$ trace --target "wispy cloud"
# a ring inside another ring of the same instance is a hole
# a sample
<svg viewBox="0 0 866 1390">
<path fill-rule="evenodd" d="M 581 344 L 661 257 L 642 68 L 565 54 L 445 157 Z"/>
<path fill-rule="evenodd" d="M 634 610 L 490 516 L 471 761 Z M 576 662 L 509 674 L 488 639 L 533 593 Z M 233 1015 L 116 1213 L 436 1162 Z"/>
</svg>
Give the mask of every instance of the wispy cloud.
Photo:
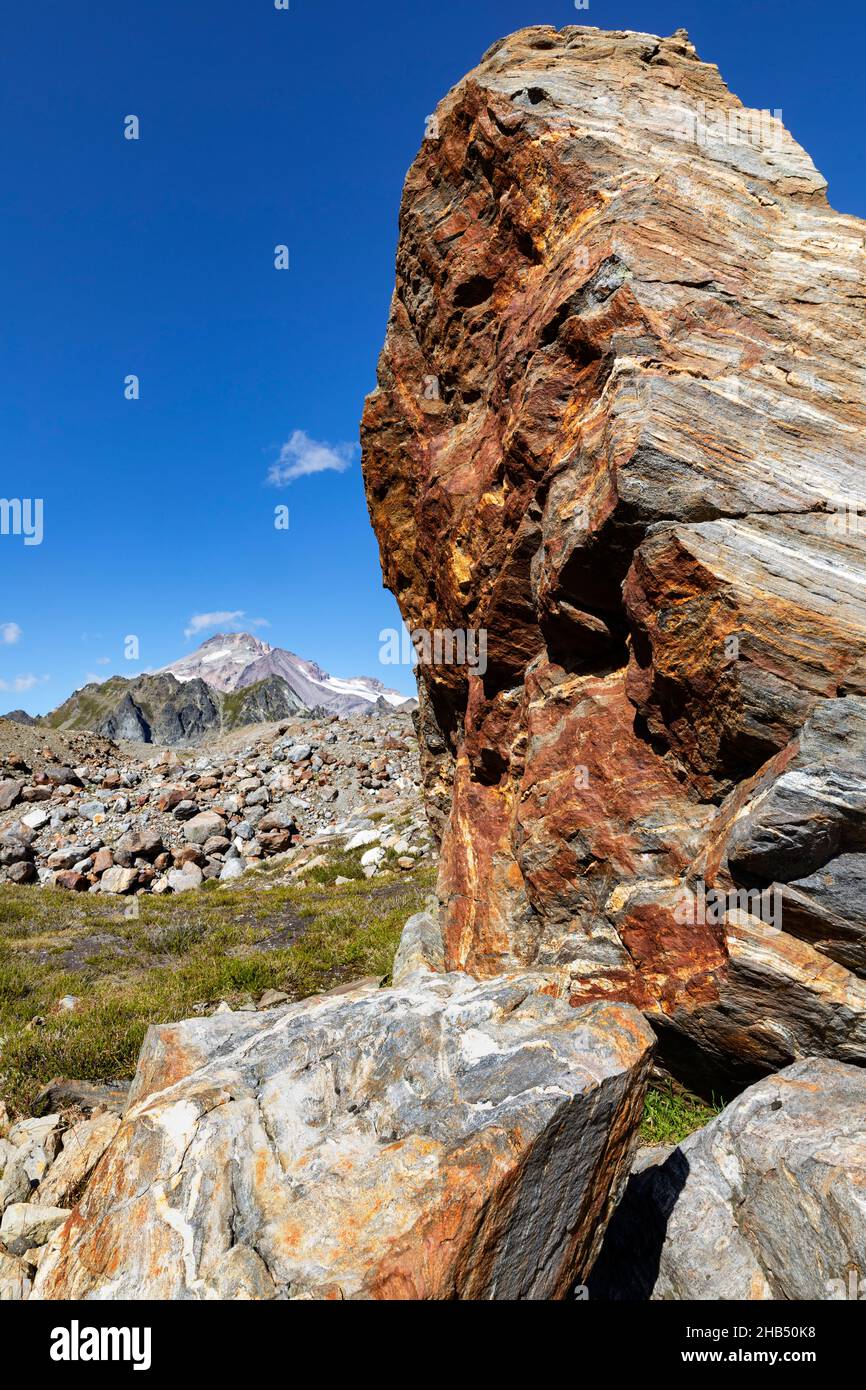
<svg viewBox="0 0 866 1390">
<path fill-rule="evenodd" d="M 106 656 L 104 657 L 97 658 L 96 664 L 101 665 L 107 665 L 111 664 L 111 658 Z"/>
<path fill-rule="evenodd" d="M 244 617 L 243 609 L 233 611 L 217 611 L 205 613 L 194 614 L 189 621 L 188 625 L 184 630 L 184 635 L 187 639 L 209 629 L 221 627 L 237 626 L 238 622 Z"/>
<path fill-rule="evenodd" d="M 245 627 L 251 629 L 270 626 L 268 620 L 261 618 L 247 620 L 245 610 L 226 610 L 195 614 L 190 619 L 188 625 L 184 630 L 184 636 L 188 639 L 208 630 L 216 629 L 239 630 Z"/>
<path fill-rule="evenodd" d="M 17 693 L 24 693 L 43 683 L 50 681 L 51 677 L 46 675 L 40 677 L 28 672 L 28 674 L 15 677 L 11 682 L 0 679 L 0 691 L 13 691 Z"/>
<path fill-rule="evenodd" d="M 354 443 L 342 443 L 334 445 L 312 439 L 302 430 L 296 430 L 282 446 L 278 460 L 269 470 L 267 480 L 271 485 L 279 487 L 285 486 L 299 478 L 325 471 L 343 472 L 352 464 L 357 448 Z"/>
<path fill-rule="evenodd" d="M 13 622 L 7 622 L 0 625 L 0 643 L 7 645 L 13 645 L 19 642 L 22 636 L 22 630 L 18 624 Z"/>
</svg>

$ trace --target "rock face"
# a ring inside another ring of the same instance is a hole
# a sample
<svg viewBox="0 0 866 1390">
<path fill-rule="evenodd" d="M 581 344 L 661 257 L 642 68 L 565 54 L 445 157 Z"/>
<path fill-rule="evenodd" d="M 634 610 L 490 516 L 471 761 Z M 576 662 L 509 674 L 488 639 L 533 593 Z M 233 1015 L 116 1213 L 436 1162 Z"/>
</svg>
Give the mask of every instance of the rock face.
<svg viewBox="0 0 866 1390">
<path fill-rule="evenodd" d="M 576 1011 L 540 992 L 535 976 L 479 984 L 465 975 L 420 973 L 396 990 L 363 987 L 258 1016 L 228 1014 L 149 1031 L 122 1126 L 79 1206 L 41 1257 L 34 1298 L 172 1298 L 539 1299 L 561 1297 L 588 1272 L 627 1173 L 639 1123 L 653 1037 L 640 1015 L 629 1006 L 593 1004 Z"/>
<path fill-rule="evenodd" d="M 278 720 L 306 712 L 306 707 L 284 680 L 273 676 L 234 696 L 224 695 L 200 679 L 181 682 L 172 674 L 154 673 L 129 680 L 119 677 L 84 687 L 45 719 L 50 727 L 61 730 L 90 729 L 112 740 L 180 747 L 198 745 L 206 736 L 259 722 Z"/>
<path fill-rule="evenodd" d="M 367 402 L 363 429 L 365 482 L 385 577 L 412 632 L 486 633 L 486 667 L 422 659 L 418 721 L 431 822 L 442 835 L 441 893 L 446 964 L 486 978 L 505 970 L 543 968 L 575 1004 L 594 998 L 632 1000 L 653 1020 L 669 1060 L 703 1078 L 748 1081 L 811 1051 L 866 1062 L 862 884 L 866 609 L 866 322 L 864 224 L 829 208 L 823 179 L 777 118 L 746 110 L 680 31 L 668 38 L 576 28 L 533 28 L 503 39 L 441 103 L 405 185 L 394 300 L 376 390 Z M 784 907 L 771 921 L 735 893 L 774 888 Z M 712 890 L 729 895 L 722 912 L 683 914 L 683 904 Z"/>
<path fill-rule="evenodd" d="M 666 1154 L 651 1150 L 641 1155 L 607 1235 L 603 1251 L 589 1282 L 591 1298 L 802 1300 L 861 1297 L 866 1288 L 866 1078 L 863 1069 L 819 1059 L 798 1063 L 748 1089 L 714 1121 Z"/>
</svg>

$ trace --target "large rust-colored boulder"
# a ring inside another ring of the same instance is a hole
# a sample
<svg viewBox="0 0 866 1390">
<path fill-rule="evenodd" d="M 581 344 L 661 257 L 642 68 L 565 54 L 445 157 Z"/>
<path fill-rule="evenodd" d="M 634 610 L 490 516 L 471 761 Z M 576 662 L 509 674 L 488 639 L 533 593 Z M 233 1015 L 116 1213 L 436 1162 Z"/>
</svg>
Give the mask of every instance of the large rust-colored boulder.
<svg viewBox="0 0 866 1390">
<path fill-rule="evenodd" d="M 363 417 L 364 477 L 385 575 L 411 632 L 486 632 L 486 666 L 421 660 L 418 723 L 431 820 L 442 837 L 440 892 L 446 965 L 483 977 L 526 967 L 544 970 L 575 1005 L 597 998 L 633 1001 L 653 1020 L 669 1061 L 696 1073 L 745 1081 L 811 1051 L 866 1062 L 862 805 L 866 770 L 856 742 L 866 694 L 866 323 L 864 223 L 830 209 L 824 179 L 774 114 L 745 111 L 712 64 L 701 62 L 683 30 L 669 37 L 540 26 L 503 39 L 440 104 L 405 184 L 393 305 L 378 380 Z M 822 811 L 794 764 L 812 715 L 835 726 Z M 761 820 L 765 793 L 791 825 L 787 859 Z M 780 921 L 737 897 L 737 890 L 776 889 L 784 907 Z M 720 911 L 683 913 L 683 900 L 715 890 L 728 896 Z M 840 763 L 845 763 L 841 805 L 829 812 Z"/>
</svg>

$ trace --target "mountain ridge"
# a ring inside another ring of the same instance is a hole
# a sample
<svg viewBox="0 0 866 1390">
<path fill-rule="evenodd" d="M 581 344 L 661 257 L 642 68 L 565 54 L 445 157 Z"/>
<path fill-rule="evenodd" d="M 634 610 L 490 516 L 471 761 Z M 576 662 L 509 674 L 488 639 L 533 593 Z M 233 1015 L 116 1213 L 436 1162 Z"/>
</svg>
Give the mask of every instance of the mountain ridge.
<svg viewBox="0 0 866 1390">
<path fill-rule="evenodd" d="M 216 690 L 229 693 L 248 687 L 272 676 L 281 677 L 308 708 L 319 707 L 331 713 L 341 714 L 359 712 L 374 706 L 380 698 L 393 708 L 400 708 L 408 700 L 401 693 L 387 688 L 377 678 L 366 676 L 343 678 L 333 677 L 315 662 L 300 657 L 284 648 L 275 647 L 249 633 L 216 633 L 188 655 L 159 669 L 156 674 L 171 674 L 182 682 L 200 678 Z"/>
<path fill-rule="evenodd" d="M 175 746 L 193 746 L 211 736 L 238 728 L 300 716 L 377 714 L 386 708 L 410 710 L 414 704 L 372 677 L 334 678 L 318 666 L 246 633 L 213 635 L 187 656 L 156 671 L 131 677 L 113 676 L 102 682 L 89 682 L 38 722 L 61 731 L 91 731 L 112 739 Z"/>
</svg>

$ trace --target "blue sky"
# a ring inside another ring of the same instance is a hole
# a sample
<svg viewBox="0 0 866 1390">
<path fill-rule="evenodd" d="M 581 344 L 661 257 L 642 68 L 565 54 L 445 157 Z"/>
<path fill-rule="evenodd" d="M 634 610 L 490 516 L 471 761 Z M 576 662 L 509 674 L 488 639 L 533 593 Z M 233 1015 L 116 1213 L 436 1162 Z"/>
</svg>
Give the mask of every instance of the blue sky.
<svg viewBox="0 0 866 1390">
<path fill-rule="evenodd" d="M 356 443 L 363 398 L 374 383 L 392 285 L 398 204 L 403 178 L 420 144 L 426 115 L 494 40 L 524 25 L 584 23 L 668 34 L 681 25 L 748 106 L 776 109 L 828 179 L 835 208 L 865 215 L 862 64 L 866 26 L 859 3 L 713 3 L 593 0 L 579 12 L 572 0 L 292 1 L 287 13 L 268 0 L 150 0 L 145 4 L 44 0 L 5 9 L 0 82 L 2 131 L 0 496 L 44 499 L 44 540 L 37 547 L 0 535 L 0 707 L 47 711 L 92 676 L 166 664 L 215 630 L 197 616 L 221 613 L 341 675 L 374 674 L 411 694 L 412 672 L 378 664 L 379 631 L 398 624 L 397 608 L 381 586 L 377 548 L 366 516 Z M 127 634 L 140 638 L 140 663 L 123 659 Z M 273 269 L 276 244 L 290 247 L 290 270 Z M 122 138 L 129 113 L 140 117 L 140 140 Z M 274 506 L 289 507 L 289 530 L 274 529 Z M 331 461 L 341 466 L 291 479 L 298 469 Z M 139 376 L 140 399 L 124 399 L 124 380 Z"/>
</svg>

